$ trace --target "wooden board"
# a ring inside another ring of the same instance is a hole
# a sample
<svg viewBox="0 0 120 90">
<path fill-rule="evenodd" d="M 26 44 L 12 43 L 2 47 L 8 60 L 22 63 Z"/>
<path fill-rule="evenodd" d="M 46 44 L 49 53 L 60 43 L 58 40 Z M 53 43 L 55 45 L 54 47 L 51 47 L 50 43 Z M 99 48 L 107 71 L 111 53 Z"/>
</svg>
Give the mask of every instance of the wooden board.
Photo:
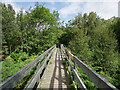
<svg viewBox="0 0 120 90">
<path fill-rule="evenodd" d="M 81 89 L 86 90 L 87 90 L 87 89 L 83 82 L 74 68 L 70 65 L 70 61 L 68 60 L 70 67 L 74 75 L 75 79 L 78 83 Z"/>
<path fill-rule="evenodd" d="M 97 87 L 101 89 L 104 88 L 108 88 L 110 90 L 116 89 L 117 90 L 117 88 L 111 84 L 111 83 L 106 80 L 105 80 L 98 74 L 84 63 L 75 56 L 74 55 L 74 60 L 79 67 L 85 72 L 90 79 L 94 82 L 96 86 L 99 86 Z"/>
<path fill-rule="evenodd" d="M 13 75 L 6 80 L 0 84 L 0 90 L 3 88 L 3 89 L 6 88 L 13 88 L 26 76 L 31 70 L 33 68 L 36 66 L 47 53 L 48 52 L 54 48 L 55 46 L 54 44 L 54 46 L 50 48 L 37 58 L 24 67 Z"/>
</svg>

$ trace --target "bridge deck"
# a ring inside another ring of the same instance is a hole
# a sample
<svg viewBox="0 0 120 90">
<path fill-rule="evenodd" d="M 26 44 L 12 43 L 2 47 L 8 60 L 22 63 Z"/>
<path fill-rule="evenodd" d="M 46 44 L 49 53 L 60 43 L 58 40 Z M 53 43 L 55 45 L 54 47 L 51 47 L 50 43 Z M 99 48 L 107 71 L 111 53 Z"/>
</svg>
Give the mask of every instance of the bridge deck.
<svg viewBox="0 0 120 90">
<path fill-rule="evenodd" d="M 43 78 L 40 82 L 38 86 L 38 88 L 70 88 L 69 81 L 70 83 L 70 80 L 67 75 L 67 70 L 66 72 L 65 68 L 62 63 L 63 62 L 61 56 L 60 50 L 58 47 L 57 50 L 54 52 L 53 57 L 50 63 L 47 67 Z"/>
</svg>

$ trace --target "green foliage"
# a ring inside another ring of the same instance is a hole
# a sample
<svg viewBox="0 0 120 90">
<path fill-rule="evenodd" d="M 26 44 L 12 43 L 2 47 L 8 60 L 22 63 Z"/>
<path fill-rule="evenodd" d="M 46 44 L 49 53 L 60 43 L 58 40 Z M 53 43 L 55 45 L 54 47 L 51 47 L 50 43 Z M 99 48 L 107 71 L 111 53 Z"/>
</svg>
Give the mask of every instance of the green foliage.
<svg viewBox="0 0 120 90">
<path fill-rule="evenodd" d="M 73 37 L 69 43 L 69 46 L 73 53 L 74 54 L 75 54 L 80 58 L 83 60 L 87 60 L 92 57 L 89 56 L 92 54 L 90 51 L 88 43 L 89 39 L 89 37 L 86 37 L 83 31 L 78 29 L 79 28 L 74 28 L 75 31 Z"/>
<path fill-rule="evenodd" d="M 64 61 L 61 63 L 64 65 L 66 65 L 66 62 Z"/>
<path fill-rule="evenodd" d="M 47 50 L 48 48 L 52 46 L 56 43 L 59 43 L 58 39 L 62 33 L 60 29 L 59 31 L 58 25 L 59 15 L 58 11 L 54 11 L 53 13 L 50 13 L 50 10 L 47 8 L 43 6 L 45 5 L 39 5 L 41 4 L 37 3 L 36 2 L 35 7 L 36 8 L 30 9 L 24 13 L 23 14 L 23 9 L 22 9 L 17 13 L 17 17 L 15 17 L 15 12 L 11 5 L 9 3 L 8 7 L 4 4 L 2 4 L 3 11 L 2 14 L 2 21 L 3 29 L 2 27 L 3 35 L 3 41 L 7 44 L 3 44 L 3 48 L 4 55 L 8 55 L 12 52 L 14 51 L 19 52 L 19 51 L 24 52 L 31 54 L 33 53 L 38 54 L 39 52 Z M 9 51 L 9 54 L 6 52 Z M 6 45 L 7 47 L 5 47 Z M 8 51 L 7 48 L 8 47 Z"/>
<path fill-rule="evenodd" d="M 50 47 L 54 45 L 55 43 L 59 43 L 58 37 L 59 39 L 62 34 L 62 30 L 59 30 L 58 23 L 59 18 L 59 14 L 58 11 L 54 11 L 53 13 L 50 13 L 50 10 L 42 5 L 41 6 L 38 2 L 37 4 L 36 2 L 35 7 L 36 8 L 30 9 L 24 13 L 23 14 L 23 9 L 22 9 L 18 12 L 16 18 L 15 16 L 15 12 L 11 5 L 10 4 L 6 6 L 7 5 L 3 4 L 1 5 L 3 10 L 2 15 L 2 25 L 3 25 L 2 29 L 3 35 L 2 34 L 3 39 L 3 43 L 2 41 L 3 47 L 3 60 L 5 60 L 1 62 L 3 66 L 2 74 L 2 81 L 3 81 L 9 77 L 29 63 L 33 60 L 39 55 L 40 55 L 46 50 Z M 44 59 L 45 58 L 43 58 L 40 63 L 43 63 Z"/>
<path fill-rule="evenodd" d="M 16 61 L 17 61 L 17 59 L 24 61 L 24 60 L 28 59 L 29 55 L 28 57 L 28 54 L 24 53 L 26 52 L 18 53 L 12 52 L 10 56 Z"/>
<path fill-rule="evenodd" d="M 18 82 L 18 86 L 17 84 L 16 89 L 24 89 L 24 88 L 27 83 L 31 78 L 34 74 L 36 70 L 36 66 L 23 78 L 20 82 L 19 84 Z"/>
<path fill-rule="evenodd" d="M 24 54 L 26 53 L 21 53 L 23 54 L 19 53 L 21 54 L 12 53 L 12 57 L 14 58 L 10 58 L 10 57 L 5 59 L 5 60 L 1 62 L 3 68 L 2 69 L 2 73 L 1 71 L 2 75 L 2 81 L 3 81 L 12 75 L 16 72 L 18 71 L 29 63 L 37 57 L 39 56 L 33 55 L 35 56 L 30 56 L 28 60 L 27 58 L 28 58 L 27 54 L 25 57 L 24 55 L 24 60 L 25 58 L 27 59 L 22 61 L 21 57 L 23 56 L 19 56 Z M 17 62 L 16 63 L 15 58 L 17 58 Z"/>
<path fill-rule="evenodd" d="M 7 43 L 6 44 L 8 48 L 9 54 L 13 51 L 14 51 L 16 47 L 19 43 L 18 41 L 20 36 L 19 30 L 18 26 L 15 21 L 15 12 L 12 6 L 9 4 L 7 6 L 4 4 L 2 4 L 2 31 L 3 37 L 4 35 L 3 41 Z M 3 46 L 4 48 L 4 43 Z"/>
<path fill-rule="evenodd" d="M 51 64 L 52 64 L 51 60 L 50 63 Z"/>
<path fill-rule="evenodd" d="M 117 78 L 118 78 L 119 72 L 119 61 L 120 57 L 118 51 L 119 53 L 119 36 L 118 32 L 119 28 L 119 19 L 114 17 L 108 20 L 100 19 L 98 15 L 97 17 L 97 14 L 93 12 L 92 12 L 87 15 L 86 12 L 83 16 L 80 14 L 74 18 L 76 19 L 70 22 L 66 27 L 66 29 L 61 38 L 62 40 L 61 42 L 66 45 L 70 49 L 72 53 L 82 60 L 82 61 L 90 66 L 98 73 L 102 75 L 104 75 L 108 77 L 111 77 L 110 81 L 114 80 L 114 84 L 113 82 L 111 83 L 117 87 L 119 86 Z M 91 85 L 91 83 L 89 84 L 87 80 L 85 83 L 87 83 L 86 85 Z M 82 78 L 86 78 L 84 74 Z M 117 75 L 116 73 L 117 71 Z"/>
<path fill-rule="evenodd" d="M 3 80 L 8 77 L 12 75 L 30 62 L 38 55 L 40 55 L 47 49 L 55 44 L 57 44 L 61 43 L 65 45 L 70 49 L 72 53 L 82 60 L 83 62 L 87 64 L 94 70 L 98 73 L 102 75 L 104 75 L 108 77 L 110 82 L 118 88 L 119 88 L 120 84 L 119 82 L 120 80 L 120 69 L 119 71 L 120 65 L 120 34 L 119 36 L 120 30 L 120 19 L 116 17 L 112 17 L 111 19 L 106 20 L 102 19 L 94 12 L 90 12 L 89 14 L 85 13 L 83 15 L 79 14 L 75 18 L 74 20 L 69 20 L 67 25 L 65 26 L 61 26 L 64 22 L 60 23 L 59 19 L 60 20 L 58 11 L 53 11 L 53 13 L 50 13 L 50 10 L 42 5 L 38 3 L 35 3 L 35 6 L 32 10 L 31 8 L 23 14 L 23 9 L 21 9 L 17 15 L 16 17 L 15 15 L 15 11 L 12 6 L 11 4 L 6 5 L 3 3 L 1 4 L 2 8 L 2 54 L 3 52 L 2 60 L 3 70 L 2 72 L 3 76 Z M 89 87 L 94 87 L 94 85 L 84 73 L 81 73 L 81 77 L 83 77 L 85 83 L 90 90 L 91 88 Z M 44 60 L 44 57 L 41 62 L 41 64 Z M 81 70 L 78 71 L 82 72 Z"/>
<path fill-rule="evenodd" d="M 89 78 L 83 71 L 81 68 L 77 67 L 78 71 L 79 71 L 79 75 L 82 79 L 82 80 L 87 88 L 91 90 L 93 89 L 96 90 L 97 88 L 95 85 Z"/>
<path fill-rule="evenodd" d="M 2 59 L 3 61 L 5 57 L 6 59 L 6 57 L 9 53 L 7 43 L 5 40 L 3 34 L 2 36 L 3 39 L 2 44 Z"/>
</svg>

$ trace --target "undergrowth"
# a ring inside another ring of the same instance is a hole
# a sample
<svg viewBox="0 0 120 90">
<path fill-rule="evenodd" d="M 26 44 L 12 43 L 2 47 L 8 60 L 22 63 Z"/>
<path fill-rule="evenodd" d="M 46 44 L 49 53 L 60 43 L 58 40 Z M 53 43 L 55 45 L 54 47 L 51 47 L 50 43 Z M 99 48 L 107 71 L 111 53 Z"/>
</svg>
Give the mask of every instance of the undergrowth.
<svg viewBox="0 0 120 90">
<path fill-rule="evenodd" d="M 39 56 L 37 55 L 33 55 L 29 56 L 27 53 L 23 52 L 24 53 L 11 53 L 11 55 L 7 57 L 6 57 L 4 61 L 0 62 L 2 65 L 2 69 L 1 74 L 2 72 L 2 82 L 11 76 L 25 66 L 33 60 Z"/>
</svg>

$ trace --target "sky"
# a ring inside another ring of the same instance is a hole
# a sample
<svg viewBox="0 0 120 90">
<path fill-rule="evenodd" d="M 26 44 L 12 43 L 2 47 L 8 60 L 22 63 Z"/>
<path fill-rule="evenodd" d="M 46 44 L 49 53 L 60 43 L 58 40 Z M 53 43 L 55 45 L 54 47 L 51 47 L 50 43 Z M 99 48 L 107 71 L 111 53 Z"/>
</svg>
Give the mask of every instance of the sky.
<svg viewBox="0 0 120 90">
<path fill-rule="evenodd" d="M 38 1 L 40 4 L 45 3 L 45 7 L 49 8 L 51 13 L 55 10 L 57 10 L 59 13 L 61 21 L 63 21 L 67 22 L 69 20 L 73 20 L 75 16 L 77 16 L 79 13 L 83 15 L 85 13 L 89 14 L 89 12 L 94 11 L 92 12 L 96 12 L 99 17 L 100 15 L 100 17 L 105 19 L 109 19 L 114 16 L 118 17 L 118 1 L 120 0 L 63 0 L 65 1 L 61 0 L 34 0 L 35 1 L 31 0 L 25 0 L 27 1 L 21 0 L 3 0 L 2 2 L 6 3 L 7 4 L 11 4 L 17 13 L 18 11 L 19 13 L 20 8 L 24 8 L 23 9 L 24 12 L 30 8 L 30 6 L 34 7 L 35 2 L 37 2 Z"/>
</svg>

